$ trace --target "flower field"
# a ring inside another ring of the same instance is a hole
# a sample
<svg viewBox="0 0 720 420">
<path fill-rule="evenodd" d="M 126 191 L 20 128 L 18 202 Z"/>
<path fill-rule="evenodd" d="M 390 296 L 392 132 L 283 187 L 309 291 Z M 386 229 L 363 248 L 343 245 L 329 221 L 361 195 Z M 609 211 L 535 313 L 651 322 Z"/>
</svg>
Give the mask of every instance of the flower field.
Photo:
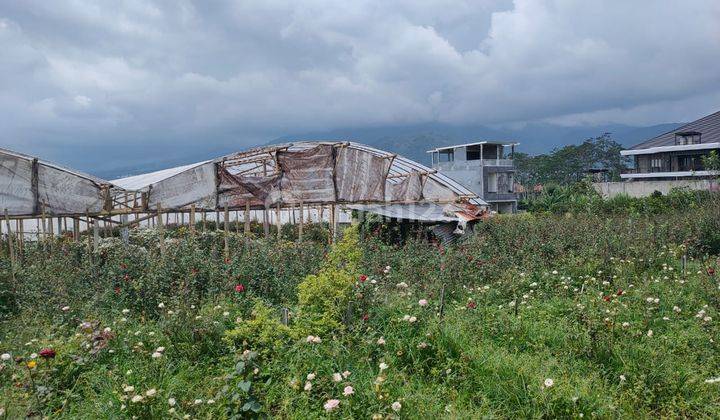
<svg viewBox="0 0 720 420">
<path fill-rule="evenodd" d="M 129 246 L 114 238 L 104 239 L 97 252 L 88 252 L 86 243 L 65 241 L 28 246 L 12 281 L 7 254 L 0 260 L 0 411 L 4 417 L 115 418 L 336 418 L 715 417 L 720 417 L 720 296 L 717 239 L 720 228 L 720 207 L 711 204 L 682 211 L 642 216 L 522 215 L 495 218 L 479 226 L 473 238 L 449 247 L 416 239 L 395 245 L 379 240 L 377 232 L 348 227 L 339 242 L 328 247 L 320 234 L 304 242 L 254 239 L 231 233 L 229 258 L 225 258 L 223 233 L 215 231 L 194 235 L 180 227 L 161 240 L 153 230 L 132 231 Z"/>
</svg>

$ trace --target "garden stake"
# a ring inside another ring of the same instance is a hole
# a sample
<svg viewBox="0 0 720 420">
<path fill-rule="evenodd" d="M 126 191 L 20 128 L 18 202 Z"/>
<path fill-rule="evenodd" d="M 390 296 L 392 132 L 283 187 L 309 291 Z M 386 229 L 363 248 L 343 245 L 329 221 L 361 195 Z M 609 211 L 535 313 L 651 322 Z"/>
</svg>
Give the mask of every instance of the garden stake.
<svg viewBox="0 0 720 420">
<path fill-rule="evenodd" d="M 441 290 L 440 297 L 440 306 L 439 310 L 440 318 L 442 319 L 444 315 L 444 307 L 445 289 L 446 285 L 443 283 Z"/>
<path fill-rule="evenodd" d="M 6 223 L 8 244 L 10 257 L 11 273 L 11 277 L 13 284 L 13 288 L 15 284 L 15 255 L 12 234 L 10 222 L 7 209 L 6 207 L 5 212 L 5 219 Z"/>
</svg>

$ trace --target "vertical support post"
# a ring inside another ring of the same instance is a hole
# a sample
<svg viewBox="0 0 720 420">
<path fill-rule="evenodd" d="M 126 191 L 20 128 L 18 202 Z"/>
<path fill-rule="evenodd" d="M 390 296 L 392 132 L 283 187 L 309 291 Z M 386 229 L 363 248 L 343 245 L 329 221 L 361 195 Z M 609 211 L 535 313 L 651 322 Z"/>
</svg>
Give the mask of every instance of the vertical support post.
<svg viewBox="0 0 720 420">
<path fill-rule="evenodd" d="M 127 225 L 129 216 L 127 215 L 129 214 L 123 214 L 121 215 L 120 216 L 120 223 L 122 226 L 120 229 L 119 235 L 125 246 L 129 245 L 129 228 Z"/>
<path fill-rule="evenodd" d="M 276 206 L 276 220 L 277 236 L 278 242 L 281 238 L 281 230 L 282 226 L 281 215 L 281 211 L 280 202 L 278 202 Z"/>
<path fill-rule="evenodd" d="M 100 236 L 99 231 L 99 221 L 100 220 L 96 219 L 93 222 L 93 249 L 96 253 L 99 247 Z"/>
<path fill-rule="evenodd" d="M 13 289 L 15 285 L 15 256 L 13 240 L 13 236 L 7 208 L 4 211 L 6 225 L 8 245 L 9 249 L 10 260 L 11 270 L 11 278 L 13 282 Z"/>
<path fill-rule="evenodd" d="M 250 233 L 250 201 L 248 200 L 245 205 L 244 226 L 244 230 L 246 236 Z"/>
<path fill-rule="evenodd" d="M 445 289 L 445 284 L 443 284 L 442 287 L 440 295 L 440 304 L 439 311 L 440 317 L 442 320 L 444 313 L 444 309 Z"/>
<path fill-rule="evenodd" d="M 335 204 L 331 204 L 330 207 L 329 223 L 330 231 L 330 235 L 329 239 L 331 244 L 335 242 L 336 236 L 336 226 L 335 219 L 336 217 Z"/>
<path fill-rule="evenodd" d="M 303 237 L 304 217 L 304 208 L 302 200 L 301 200 L 299 204 L 300 213 L 299 216 L 298 237 L 298 241 L 302 243 Z"/>
<path fill-rule="evenodd" d="M 92 250 L 91 241 L 92 239 L 90 233 L 90 220 L 89 211 L 90 210 L 86 209 L 86 223 L 87 243 L 87 252 L 90 257 L 92 256 Z"/>
<path fill-rule="evenodd" d="M 202 231 L 203 233 L 207 230 L 206 229 L 207 214 L 204 208 L 202 211 L 201 219 L 202 223 Z"/>
<path fill-rule="evenodd" d="M 235 230 L 238 235 L 240 232 L 240 214 L 239 210 L 235 210 Z"/>
<path fill-rule="evenodd" d="M 224 209 L 224 244 L 225 260 L 229 259 L 229 212 L 228 205 L 226 202 Z"/>
<path fill-rule="evenodd" d="M 263 227 L 264 235 L 266 239 L 269 238 L 270 233 L 269 230 L 269 218 L 267 206 L 263 209 Z"/>
<path fill-rule="evenodd" d="M 157 203 L 157 213 L 159 237 L 159 243 L 161 255 L 164 255 L 165 251 L 165 244 L 164 227 L 162 207 L 161 203 Z"/>
<path fill-rule="evenodd" d="M 24 253 L 24 235 L 25 237 L 24 228 L 24 223 L 23 219 L 19 219 L 18 221 L 19 241 L 19 255 L 22 260 Z"/>
<path fill-rule="evenodd" d="M 80 234 L 80 230 L 79 221 L 77 218 L 73 218 L 73 237 L 75 242 L 78 242 L 79 240 Z"/>
<path fill-rule="evenodd" d="M 195 208 L 195 204 L 191 204 L 190 209 L 189 223 L 189 227 L 191 234 L 195 235 Z"/>
</svg>

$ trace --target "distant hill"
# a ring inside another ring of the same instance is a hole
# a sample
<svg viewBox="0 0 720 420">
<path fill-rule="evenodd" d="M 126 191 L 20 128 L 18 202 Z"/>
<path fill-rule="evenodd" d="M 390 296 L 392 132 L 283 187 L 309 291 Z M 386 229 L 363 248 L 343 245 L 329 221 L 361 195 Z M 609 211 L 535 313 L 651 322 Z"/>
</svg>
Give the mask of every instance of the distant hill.
<svg viewBox="0 0 720 420">
<path fill-rule="evenodd" d="M 576 126 L 572 127 L 541 123 L 533 123 L 517 129 L 496 129 L 480 125 L 474 126 L 456 126 L 444 124 L 423 124 L 403 126 L 388 126 L 368 128 L 345 128 L 326 131 L 312 132 L 283 136 L 268 143 L 273 144 L 303 140 L 352 140 L 399 154 L 422 163 L 427 163 L 429 159 L 426 151 L 437 147 L 483 140 L 512 140 L 521 143 L 516 150 L 533 155 L 545 153 L 570 144 L 578 144 L 586 139 L 600 136 L 606 132 L 612 133 L 612 138 L 624 146 L 628 147 L 655 136 L 679 127 L 682 123 L 669 123 L 643 127 L 623 125 L 619 124 L 592 126 Z"/>
</svg>

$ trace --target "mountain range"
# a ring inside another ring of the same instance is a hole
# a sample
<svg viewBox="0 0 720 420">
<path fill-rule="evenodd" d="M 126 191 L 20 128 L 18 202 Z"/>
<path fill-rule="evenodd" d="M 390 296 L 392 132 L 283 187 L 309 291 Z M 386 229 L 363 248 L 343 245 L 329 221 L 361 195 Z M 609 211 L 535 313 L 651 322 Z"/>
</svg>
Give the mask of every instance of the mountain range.
<svg viewBox="0 0 720 420">
<path fill-rule="evenodd" d="M 399 126 L 387 126 L 371 128 L 347 128 L 283 136 L 268 143 L 273 144 L 304 140 L 351 140 L 396 153 L 424 164 L 428 163 L 429 157 L 426 151 L 438 147 L 487 140 L 514 141 L 519 143 L 515 151 L 534 155 L 547 153 L 564 146 L 581 143 L 587 139 L 600 136 L 605 133 L 610 133 L 612 138 L 626 148 L 678 127 L 683 123 L 668 123 L 650 126 L 634 126 L 618 124 L 591 126 L 563 126 L 545 123 L 531 123 L 518 128 L 500 129 L 479 125 L 458 126 L 435 123 Z"/>
<path fill-rule="evenodd" d="M 624 146 L 628 147 L 678 127 L 682 123 L 669 123 L 650 126 L 634 126 L 618 124 L 590 126 L 564 126 L 545 123 L 530 123 L 518 128 L 499 129 L 481 125 L 453 125 L 438 123 L 366 127 L 350 127 L 323 131 L 289 134 L 258 145 L 266 145 L 305 140 L 351 140 L 396 153 L 424 164 L 429 164 L 429 157 L 426 151 L 438 147 L 484 140 L 499 140 L 520 142 L 515 151 L 533 155 L 546 153 L 570 144 L 579 144 L 589 138 L 597 137 L 607 132 L 611 133 L 612 138 Z M 154 171 L 209 159 L 252 147 L 235 145 L 230 142 L 226 142 L 221 145 L 215 145 L 211 143 L 195 144 L 193 148 L 178 149 L 172 154 L 166 154 L 164 158 L 133 162 L 122 159 L 120 164 L 104 161 L 103 168 L 86 168 L 90 172 L 106 179 L 111 179 Z"/>
</svg>

